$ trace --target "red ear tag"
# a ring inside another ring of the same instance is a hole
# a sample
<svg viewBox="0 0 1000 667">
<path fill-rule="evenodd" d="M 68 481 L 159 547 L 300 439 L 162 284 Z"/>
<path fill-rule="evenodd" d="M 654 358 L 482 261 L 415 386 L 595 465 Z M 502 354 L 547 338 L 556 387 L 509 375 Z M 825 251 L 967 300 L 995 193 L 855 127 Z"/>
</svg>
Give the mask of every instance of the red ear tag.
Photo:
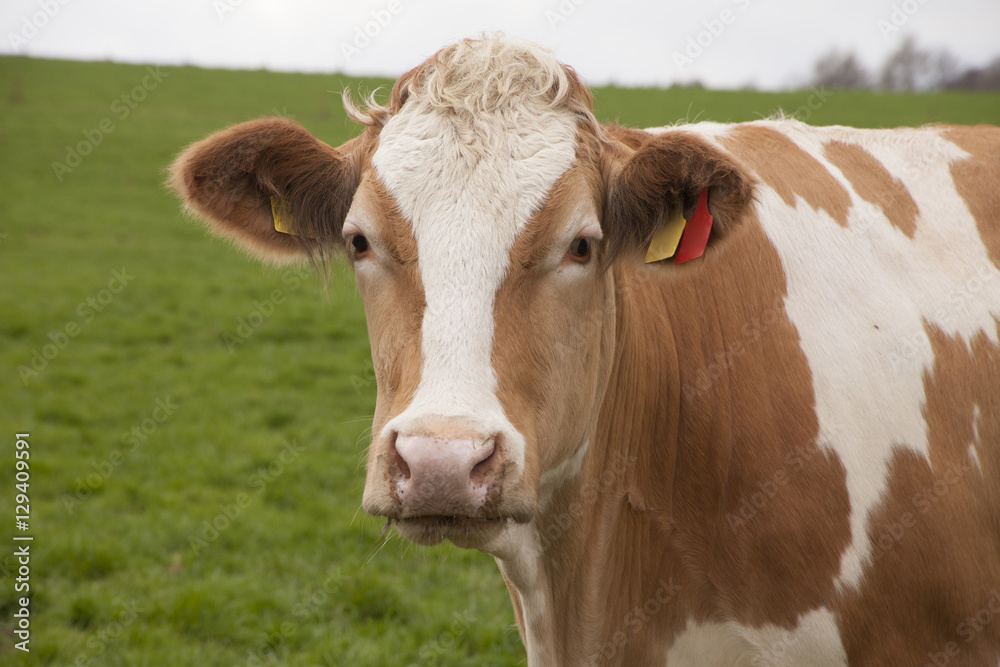
<svg viewBox="0 0 1000 667">
<path fill-rule="evenodd" d="M 687 222 L 680 244 L 675 263 L 681 263 L 701 257 L 705 252 L 712 225 L 713 219 L 707 208 L 707 189 L 700 192 L 695 212 Z"/>
</svg>

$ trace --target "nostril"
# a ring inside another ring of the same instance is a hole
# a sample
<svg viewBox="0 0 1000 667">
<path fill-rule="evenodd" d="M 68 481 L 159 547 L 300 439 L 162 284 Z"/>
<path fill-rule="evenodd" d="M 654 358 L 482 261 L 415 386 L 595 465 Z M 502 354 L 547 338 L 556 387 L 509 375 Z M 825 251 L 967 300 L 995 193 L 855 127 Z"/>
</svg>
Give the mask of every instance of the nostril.
<svg viewBox="0 0 1000 667">
<path fill-rule="evenodd" d="M 481 483 L 494 473 L 497 463 L 500 458 L 500 451 L 499 436 L 493 436 L 480 443 L 484 457 L 477 463 L 473 467 L 470 474 L 470 481 L 473 483 Z"/>
<path fill-rule="evenodd" d="M 391 468 L 391 473 L 394 476 L 401 476 L 405 480 L 409 480 L 411 475 L 409 466 L 396 447 L 396 443 L 398 435 L 396 432 L 393 432 L 389 441 L 389 456 Z"/>
</svg>

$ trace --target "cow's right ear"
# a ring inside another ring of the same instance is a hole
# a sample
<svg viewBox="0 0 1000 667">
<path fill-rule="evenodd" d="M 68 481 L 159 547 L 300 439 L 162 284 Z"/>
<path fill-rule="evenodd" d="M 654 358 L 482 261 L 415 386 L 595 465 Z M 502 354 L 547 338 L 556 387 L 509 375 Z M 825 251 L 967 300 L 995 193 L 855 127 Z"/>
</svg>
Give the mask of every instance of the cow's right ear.
<svg viewBox="0 0 1000 667">
<path fill-rule="evenodd" d="M 336 149 L 320 141 L 300 125 L 285 119 L 269 118 L 239 124 L 214 134 L 184 150 L 170 168 L 169 186 L 183 198 L 187 212 L 205 222 L 213 233 L 228 238 L 251 254 L 265 261 L 280 263 L 324 255 L 342 246 L 341 229 L 360 179 L 364 135 Z"/>
</svg>

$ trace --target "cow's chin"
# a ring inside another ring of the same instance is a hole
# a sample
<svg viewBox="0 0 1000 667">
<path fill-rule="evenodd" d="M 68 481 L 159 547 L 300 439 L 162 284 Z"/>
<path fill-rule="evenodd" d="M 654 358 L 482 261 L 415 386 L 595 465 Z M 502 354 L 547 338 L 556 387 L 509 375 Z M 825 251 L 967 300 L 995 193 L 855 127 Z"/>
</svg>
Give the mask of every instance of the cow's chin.
<svg viewBox="0 0 1000 667">
<path fill-rule="evenodd" d="M 397 531 L 404 538 L 418 545 L 428 546 L 437 544 L 447 539 L 460 548 L 477 549 L 496 539 L 512 519 L 504 518 L 485 519 L 456 516 L 422 516 L 395 520 Z"/>
</svg>

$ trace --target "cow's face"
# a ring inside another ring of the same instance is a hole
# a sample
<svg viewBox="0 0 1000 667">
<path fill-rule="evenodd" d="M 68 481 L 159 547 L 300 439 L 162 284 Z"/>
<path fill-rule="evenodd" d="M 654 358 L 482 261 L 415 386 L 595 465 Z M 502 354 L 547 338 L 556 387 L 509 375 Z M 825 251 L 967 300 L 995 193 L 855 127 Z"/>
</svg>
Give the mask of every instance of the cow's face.
<svg viewBox="0 0 1000 667">
<path fill-rule="evenodd" d="M 596 162 L 577 158 L 577 122 L 571 113 L 551 113 L 535 124 L 524 119 L 480 118 L 468 127 L 413 101 L 387 122 L 346 217 L 343 236 L 366 307 L 378 395 L 364 499 L 366 511 L 393 519 L 404 536 L 419 542 L 434 542 L 445 536 L 461 544 L 478 544 L 510 520 L 530 520 L 539 501 L 560 481 L 558 471 L 575 472 L 595 423 L 613 342 L 613 295 L 610 274 L 602 268 L 601 200 L 593 191 L 601 176 Z"/>
<path fill-rule="evenodd" d="M 545 506 L 554 491 L 578 472 L 595 430 L 614 355 L 616 297 L 611 253 L 634 260 L 640 247 L 669 209 L 712 182 L 711 169 L 694 174 L 702 183 L 679 182 L 676 169 L 657 169 L 656 165 L 686 159 L 685 168 L 698 172 L 705 156 L 696 151 L 638 150 L 602 136 L 589 110 L 589 96 L 572 74 L 539 52 L 518 52 L 499 65 L 497 53 L 471 54 L 479 43 L 469 41 L 399 80 L 389 108 L 379 110 L 362 136 L 334 150 L 293 123 L 277 119 L 238 125 L 190 147 L 174 164 L 172 184 L 185 198 L 189 209 L 258 255 L 274 260 L 345 249 L 364 300 L 378 391 L 363 505 L 369 513 L 391 519 L 405 537 L 422 544 L 447 538 L 462 546 L 485 548 L 512 522 L 527 523 Z M 274 223 L 272 198 L 283 219 Z"/>
</svg>

